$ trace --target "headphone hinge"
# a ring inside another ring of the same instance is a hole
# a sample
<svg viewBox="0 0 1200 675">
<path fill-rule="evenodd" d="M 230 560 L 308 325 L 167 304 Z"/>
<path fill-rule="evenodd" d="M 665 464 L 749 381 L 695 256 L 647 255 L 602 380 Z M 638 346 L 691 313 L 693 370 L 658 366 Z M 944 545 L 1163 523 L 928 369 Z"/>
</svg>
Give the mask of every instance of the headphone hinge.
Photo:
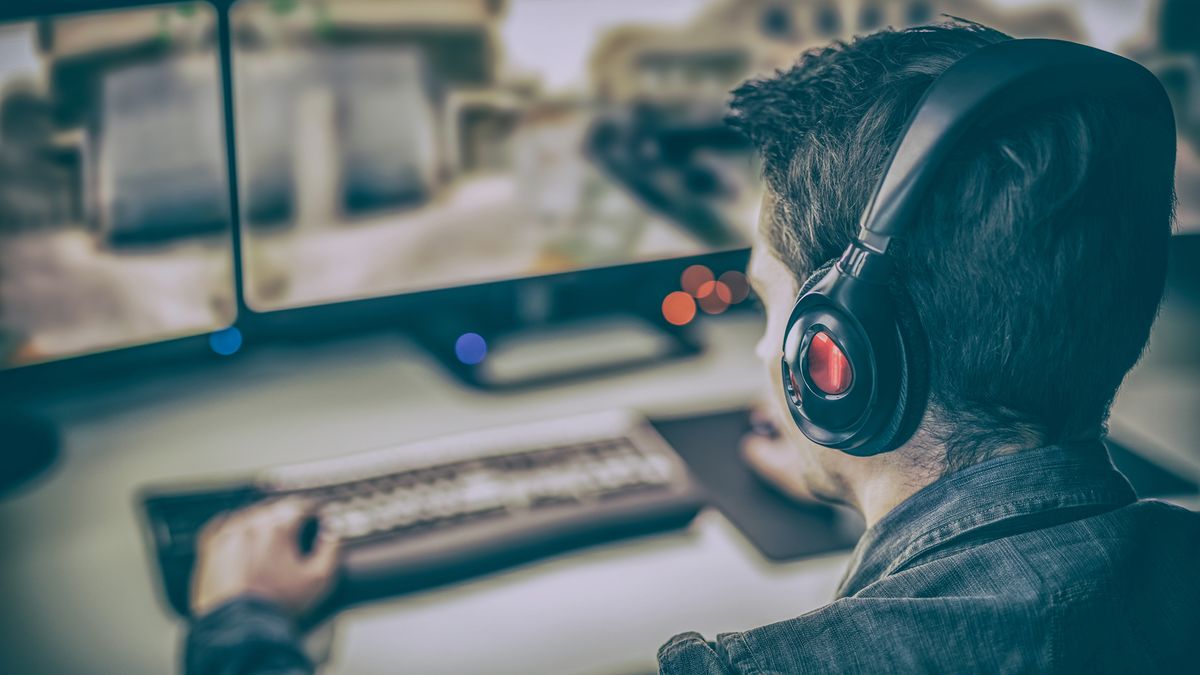
<svg viewBox="0 0 1200 675">
<path fill-rule="evenodd" d="M 886 254 L 875 250 L 857 240 L 849 245 L 836 265 L 843 274 L 870 283 L 885 284 L 889 282 L 892 274 L 893 264 Z"/>
</svg>

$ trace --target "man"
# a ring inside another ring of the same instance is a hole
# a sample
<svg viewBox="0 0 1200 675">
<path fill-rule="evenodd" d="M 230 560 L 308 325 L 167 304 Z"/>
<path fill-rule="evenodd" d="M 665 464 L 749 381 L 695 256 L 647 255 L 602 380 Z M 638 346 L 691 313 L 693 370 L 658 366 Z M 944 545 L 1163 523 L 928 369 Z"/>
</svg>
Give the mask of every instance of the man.
<svg viewBox="0 0 1200 675">
<path fill-rule="evenodd" d="M 799 496 L 850 504 L 869 524 L 833 603 L 798 618 L 709 641 L 691 632 L 674 637 L 658 653 L 663 673 L 782 673 L 823 671 L 1140 671 L 1194 668 L 1190 653 L 1200 633 L 1200 516 L 1163 503 L 1137 500 L 1126 480 L 1112 468 L 1100 439 L 1113 394 L 1144 348 L 1163 290 L 1173 199 L 1168 159 L 1142 152 L 1132 112 L 1081 100 L 1036 111 L 963 143 L 939 176 L 896 260 L 900 277 L 927 336 L 930 355 L 930 401 L 916 435 L 894 452 L 861 459 L 813 444 L 788 421 L 777 440 L 757 436 L 746 444 L 747 459 L 783 488 Z M 731 120 L 761 151 L 768 190 L 750 272 L 769 319 L 759 348 L 780 420 L 787 420 L 778 375 L 782 335 L 800 284 L 813 270 L 845 249 L 912 107 L 932 80 L 960 57 L 1007 37 L 980 26 L 957 23 L 870 36 L 806 54 L 794 68 L 735 90 Z M 335 568 L 334 543 L 322 542 L 308 558 L 296 552 L 294 534 L 303 510 L 285 503 L 238 515 L 208 531 L 202 544 L 193 604 L 201 618 L 190 634 L 187 662 L 192 673 L 307 672 L 287 617 L 300 615 L 322 595 Z"/>
</svg>

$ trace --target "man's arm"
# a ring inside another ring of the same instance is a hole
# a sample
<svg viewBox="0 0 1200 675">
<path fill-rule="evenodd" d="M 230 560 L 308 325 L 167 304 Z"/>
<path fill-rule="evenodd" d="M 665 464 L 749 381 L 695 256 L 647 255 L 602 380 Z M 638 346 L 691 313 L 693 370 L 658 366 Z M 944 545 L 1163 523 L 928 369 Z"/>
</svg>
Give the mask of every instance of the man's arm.
<svg viewBox="0 0 1200 675">
<path fill-rule="evenodd" d="M 337 567 L 337 541 L 319 536 L 312 552 L 306 555 L 299 548 L 299 530 L 310 514 L 299 500 L 285 500 L 250 509 L 210 523 L 201 534 L 191 593 L 192 613 L 200 618 L 191 625 L 185 648 L 184 664 L 187 675 L 306 675 L 313 672 L 313 666 L 300 648 L 297 622 L 329 592 Z"/>
<path fill-rule="evenodd" d="M 188 675 L 312 675 L 314 667 L 300 647 L 300 636 L 292 620 L 276 604 L 250 596 L 234 599 L 200 618 L 190 627 L 185 648 L 184 672 Z"/>
</svg>

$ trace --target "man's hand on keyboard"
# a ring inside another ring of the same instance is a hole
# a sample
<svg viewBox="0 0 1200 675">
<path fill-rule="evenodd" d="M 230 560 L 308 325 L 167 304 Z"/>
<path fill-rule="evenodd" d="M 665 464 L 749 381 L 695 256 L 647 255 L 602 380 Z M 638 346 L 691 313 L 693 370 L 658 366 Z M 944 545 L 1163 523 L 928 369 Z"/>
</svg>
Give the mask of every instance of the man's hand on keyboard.
<svg viewBox="0 0 1200 675">
<path fill-rule="evenodd" d="M 313 608 L 330 590 L 337 568 L 338 542 L 332 538 L 319 535 L 310 554 L 300 550 L 300 530 L 311 515 L 305 503 L 295 497 L 243 510 L 210 522 L 201 533 L 191 591 L 192 612 L 196 616 L 202 616 L 235 597 L 250 596 L 273 602 L 293 617 L 300 617 Z"/>
</svg>

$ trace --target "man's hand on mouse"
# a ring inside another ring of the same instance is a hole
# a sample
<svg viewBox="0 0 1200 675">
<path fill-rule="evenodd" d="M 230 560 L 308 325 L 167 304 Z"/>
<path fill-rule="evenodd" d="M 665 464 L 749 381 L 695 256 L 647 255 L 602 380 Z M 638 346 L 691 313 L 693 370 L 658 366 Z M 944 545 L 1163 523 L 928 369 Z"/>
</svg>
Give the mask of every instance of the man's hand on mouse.
<svg viewBox="0 0 1200 675">
<path fill-rule="evenodd" d="M 803 465 L 807 460 L 802 450 L 794 445 L 782 434 L 776 417 L 765 403 L 753 408 L 750 415 L 751 429 L 742 439 L 740 448 L 743 459 L 759 477 L 776 489 L 795 500 L 811 502 L 818 501 L 803 479 Z"/>
<path fill-rule="evenodd" d="M 329 592 L 337 570 L 338 542 L 332 538 L 318 535 L 311 552 L 305 555 L 300 548 L 300 530 L 311 516 L 311 506 L 296 498 L 289 498 L 246 509 L 211 521 L 201 532 L 191 590 L 192 615 L 202 616 L 235 597 L 244 595 L 258 597 L 275 603 L 292 616 L 298 618 L 310 611 Z"/>
</svg>

